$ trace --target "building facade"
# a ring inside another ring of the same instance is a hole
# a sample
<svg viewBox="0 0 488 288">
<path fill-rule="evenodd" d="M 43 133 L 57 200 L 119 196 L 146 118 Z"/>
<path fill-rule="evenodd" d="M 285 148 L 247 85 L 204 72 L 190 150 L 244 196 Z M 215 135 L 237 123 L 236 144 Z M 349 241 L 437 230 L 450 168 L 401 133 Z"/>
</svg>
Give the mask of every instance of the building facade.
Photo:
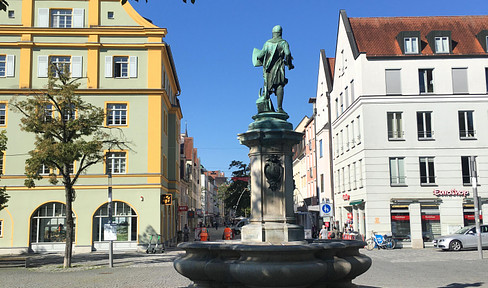
<svg viewBox="0 0 488 288">
<path fill-rule="evenodd" d="M 201 171 L 200 164 L 200 160 L 197 149 L 194 146 L 194 141 L 193 137 L 188 137 L 187 133 L 181 135 L 180 145 L 181 157 L 180 159 L 181 165 L 180 169 L 181 185 L 180 193 L 181 197 L 180 206 L 183 206 L 179 209 L 180 225 L 179 230 L 182 230 L 186 223 L 190 229 L 195 229 L 202 220 L 198 218 L 203 216 L 201 212 L 202 210 L 200 176 Z"/>
<path fill-rule="evenodd" d="M 420 248 L 437 236 L 450 233 L 462 226 L 474 223 L 474 212 L 468 156 L 475 156 L 478 173 L 478 189 L 483 212 L 488 213 L 488 179 L 485 173 L 488 169 L 488 131 L 482 128 L 488 124 L 488 42 L 488 16 L 422 17 L 348 18 L 345 11 L 340 11 L 333 82 L 330 98 L 332 132 L 335 215 L 343 227 L 369 236 L 372 231 L 383 233 L 391 232 L 406 245 Z"/>
<path fill-rule="evenodd" d="M 108 168 L 112 175 L 114 220 L 117 224 L 117 239 L 114 243 L 114 249 L 139 249 L 148 243 L 151 235 L 161 234 L 163 241 L 172 242 L 176 239 L 177 209 L 175 205 L 179 196 L 179 143 L 181 111 L 178 99 L 180 89 L 170 47 L 163 40 L 167 31 L 152 24 L 137 13 L 130 5 L 110 0 L 60 1 L 10 0 L 7 13 L 0 13 L 0 99 L 1 129 L 6 130 L 9 140 L 2 162 L 2 175 L 1 184 L 6 186 L 10 198 L 7 209 L 0 211 L 0 253 L 64 251 L 65 198 L 63 185 L 50 185 L 47 179 L 40 180 L 32 190 L 24 187 L 24 165 L 28 151 L 33 149 L 34 136 L 19 129 L 21 115 L 10 110 L 8 102 L 14 95 L 23 99 L 35 93 L 42 93 L 47 84 L 48 67 L 50 63 L 67 64 L 73 78 L 78 78 L 81 85 L 76 92 L 85 100 L 108 111 L 105 126 L 119 128 L 132 150 L 112 151 L 105 156 L 109 164 L 100 163 L 89 168 L 86 174 L 81 175 L 75 187 L 76 198 L 72 206 L 75 218 L 74 252 L 83 252 L 107 249 L 103 227 L 108 221 L 107 204 Z M 172 194 L 174 202 L 170 205 L 161 205 L 162 194 Z"/>
</svg>

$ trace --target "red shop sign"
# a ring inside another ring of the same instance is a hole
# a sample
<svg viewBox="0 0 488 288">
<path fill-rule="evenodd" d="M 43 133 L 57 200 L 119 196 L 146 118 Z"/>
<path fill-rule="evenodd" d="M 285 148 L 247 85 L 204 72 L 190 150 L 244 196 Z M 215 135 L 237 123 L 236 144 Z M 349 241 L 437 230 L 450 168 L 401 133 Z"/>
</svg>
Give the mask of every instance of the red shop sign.
<svg viewBox="0 0 488 288">
<path fill-rule="evenodd" d="M 353 218 L 353 214 L 351 213 L 347 213 L 347 219 L 348 219 L 352 220 Z"/>
<path fill-rule="evenodd" d="M 410 220 L 410 216 L 408 215 L 393 215 L 391 216 L 392 220 L 401 221 L 408 221 Z"/>
<path fill-rule="evenodd" d="M 422 215 L 422 219 L 424 220 L 439 221 L 440 221 L 440 215 Z"/>
<path fill-rule="evenodd" d="M 469 220 L 475 220 L 475 215 L 473 214 L 469 215 L 471 214 L 466 214 L 465 216 L 464 214 L 464 219 Z M 479 218 L 480 220 L 483 219 L 482 215 L 480 215 Z"/>
<path fill-rule="evenodd" d="M 346 194 L 343 195 L 343 200 L 347 201 L 350 200 L 350 195 Z"/>
<path fill-rule="evenodd" d="M 179 212 L 184 211 L 188 211 L 188 206 L 179 206 L 178 209 L 178 211 L 181 211 Z"/>
</svg>

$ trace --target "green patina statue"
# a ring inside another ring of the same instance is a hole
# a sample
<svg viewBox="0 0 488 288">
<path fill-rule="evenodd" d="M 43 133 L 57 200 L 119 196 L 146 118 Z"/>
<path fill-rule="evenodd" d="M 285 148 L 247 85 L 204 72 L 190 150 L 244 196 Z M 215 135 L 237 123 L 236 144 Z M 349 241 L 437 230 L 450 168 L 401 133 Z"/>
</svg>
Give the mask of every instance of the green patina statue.
<svg viewBox="0 0 488 288">
<path fill-rule="evenodd" d="M 277 112 L 286 114 L 282 106 L 284 94 L 284 87 L 288 81 L 285 77 L 285 66 L 288 66 L 289 70 L 293 69 L 292 58 L 288 42 L 282 39 L 282 28 L 280 25 L 276 25 L 272 30 L 273 38 L 265 42 L 262 50 L 254 49 L 252 57 L 254 67 L 263 66 L 264 87 L 264 91 L 261 89 L 259 98 L 256 102 L 258 109 L 258 113 L 269 112 L 275 112 L 270 97 L 271 93 L 275 94 L 277 98 Z"/>
</svg>

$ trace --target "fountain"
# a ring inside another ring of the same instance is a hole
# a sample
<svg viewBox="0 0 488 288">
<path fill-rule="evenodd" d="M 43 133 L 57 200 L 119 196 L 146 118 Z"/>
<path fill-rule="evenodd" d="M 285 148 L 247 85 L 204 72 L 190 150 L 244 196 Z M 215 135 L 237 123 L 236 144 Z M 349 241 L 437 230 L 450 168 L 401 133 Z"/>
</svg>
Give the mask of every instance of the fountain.
<svg viewBox="0 0 488 288">
<path fill-rule="evenodd" d="M 353 240 L 305 240 L 303 227 L 294 223 L 293 194 L 292 147 L 301 141 L 303 134 L 294 131 L 291 123 L 286 121 L 289 117 L 282 107 L 284 87 L 288 81 L 285 77 L 285 65 L 290 69 L 294 69 L 288 43 L 281 38 L 282 29 L 280 25 L 273 27 L 273 38 L 266 42 L 262 50 L 254 49 L 253 56 L 253 66 L 263 66 L 264 85 L 256 102 L 258 114 L 252 117 L 254 121 L 249 126 L 247 132 L 238 135 L 240 142 L 250 148 L 251 186 L 251 213 L 250 224 L 243 227 L 241 241 L 224 241 L 183 243 L 178 246 L 187 252 L 174 261 L 174 267 L 181 274 L 193 281 L 193 287 L 357 287 L 351 282 L 354 278 L 368 270 L 371 265 L 371 259 L 359 253 L 359 249 L 365 246 L 365 242 Z M 277 96 L 277 110 L 275 110 L 270 99 L 272 92 Z"/>
</svg>

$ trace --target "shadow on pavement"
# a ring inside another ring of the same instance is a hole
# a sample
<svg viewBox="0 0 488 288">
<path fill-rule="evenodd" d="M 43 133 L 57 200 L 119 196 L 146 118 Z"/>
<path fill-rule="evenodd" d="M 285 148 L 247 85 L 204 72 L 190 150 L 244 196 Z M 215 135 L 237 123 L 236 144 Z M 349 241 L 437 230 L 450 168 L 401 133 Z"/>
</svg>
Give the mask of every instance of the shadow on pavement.
<svg viewBox="0 0 488 288">
<path fill-rule="evenodd" d="M 459 283 L 452 283 L 445 286 L 441 286 L 438 288 L 458 288 L 475 287 L 480 287 L 485 283 L 483 282 L 476 282 L 474 283 L 463 283 L 465 284 Z"/>
</svg>

